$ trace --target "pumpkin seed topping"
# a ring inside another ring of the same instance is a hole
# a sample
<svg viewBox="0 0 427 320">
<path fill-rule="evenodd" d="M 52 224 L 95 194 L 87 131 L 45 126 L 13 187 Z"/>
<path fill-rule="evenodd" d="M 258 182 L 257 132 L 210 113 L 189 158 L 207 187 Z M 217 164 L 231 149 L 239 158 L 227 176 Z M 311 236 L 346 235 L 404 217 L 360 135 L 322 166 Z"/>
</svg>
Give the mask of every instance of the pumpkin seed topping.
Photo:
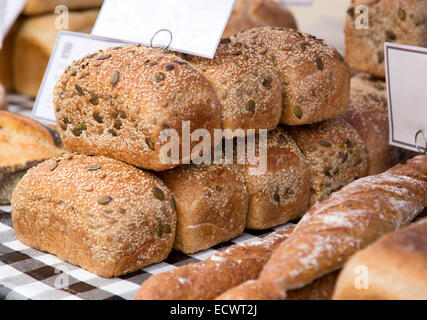
<svg viewBox="0 0 427 320">
<path fill-rule="evenodd" d="M 273 197 L 274 201 L 280 204 L 280 196 L 278 190 L 277 188 L 273 195 Z"/>
<path fill-rule="evenodd" d="M 121 120 L 115 120 L 114 124 L 114 128 L 118 130 L 120 130 L 122 126 L 122 124 Z"/>
<path fill-rule="evenodd" d="M 155 197 L 159 200 L 164 200 L 165 198 L 163 191 L 159 188 L 158 187 L 154 187 L 153 189 L 153 193 Z"/>
<path fill-rule="evenodd" d="M 397 39 L 397 37 L 395 33 L 391 30 L 387 30 L 385 31 L 386 41 L 391 42 Z"/>
<path fill-rule="evenodd" d="M 404 9 L 400 8 L 398 10 L 398 15 L 401 21 L 404 21 L 406 18 L 406 11 Z"/>
<path fill-rule="evenodd" d="M 322 60 L 319 58 L 317 58 L 316 61 L 317 68 L 320 70 L 323 70 L 324 69 L 324 65 Z"/>
<path fill-rule="evenodd" d="M 165 66 L 165 70 L 167 71 L 171 71 L 175 69 L 175 65 L 173 64 L 168 64 Z"/>
<path fill-rule="evenodd" d="M 332 144 L 327 141 L 321 140 L 320 139 L 319 143 L 321 146 L 328 147 L 328 148 L 333 146 L 332 145 Z"/>
<path fill-rule="evenodd" d="M 161 72 L 157 72 L 154 76 L 155 82 L 158 83 L 159 83 L 165 80 L 165 74 Z"/>
<path fill-rule="evenodd" d="M 101 167 L 101 165 L 97 164 L 95 165 L 90 166 L 86 169 L 89 171 L 95 171 L 100 169 Z"/>
<path fill-rule="evenodd" d="M 171 203 L 172 208 L 176 211 L 177 210 L 176 201 L 174 195 L 171 195 L 170 201 Z"/>
<path fill-rule="evenodd" d="M 256 102 L 253 100 L 249 100 L 248 102 L 247 100 L 246 107 L 245 105 L 247 111 L 248 111 L 250 117 L 252 117 L 254 115 L 256 106 Z"/>
<path fill-rule="evenodd" d="M 155 150 L 155 146 L 153 140 L 149 138 L 146 138 L 145 140 L 147 145 L 150 149 L 154 151 Z"/>
<path fill-rule="evenodd" d="M 90 99 L 89 98 L 89 102 L 93 105 L 98 105 L 99 102 L 98 97 L 95 96 L 93 97 Z"/>
<path fill-rule="evenodd" d="M 295 117 L 299 119 L 301 119 L 303 114 L 301 107 L 297 107 L 299 106 L 295 107 L 294 112 Z"/>
<path fill-rule="evenodd" d="M 171 228 L 169 224 L 165 224 L 164 226 L 163 224 L 163 233 L 169 234 L 170 232 L 171 234 Z"/>
<path fill-rule="evenodd" d="M 67 128 L 67 125 L 61 122 L 60 125 L 61 128 L 64 132 Z"/>
<path fill-rule="evenodd" d="M 105 60 L 110 58 L 111 56 L 111 54 L 105 54 L 107 55 L 102 55 L 97 58 L 97 60 Z"/>
<path fill-rule="evenodd" d="M 108 131 L 113 137 L 117 137 L 117 132 L 115 130 L 111 129 L 108 130 Z"/>
<path fill-rule="evenodd" d="M 124 111 L 120 111 L 119 113 L 119 117 L 122 119 L 126 119 L 127 117 L 126 112 Z"/>
<path fill-rule="evenodd" d="M 270 89 L 271 87 L 272 82 L 272 78 L 271 77 L 267 77 L 267 78 L 263 80 L 262 84 L 265 88 Z"/>
<path fill-rule="evenodd" d="M 103 119 L 100 114 L 95 112 L 94 114 L 93 112 L 93 119 L 97 122 L 101 124 L 103 123 Z"/>
<path fill-rule="evenodd" d="M 49 167 L 49 171 L 53 171 L 54 170 L 58 167 L 58 162 L 54 161 L 56 162 L 51 163 Z"/>
<path fill-rule="evenodd" d="M 114 71 L 111 77 L 110 84 L 113 86 L 115 86 L 118 82 L 120 78 L 120 73 L 118 71 Z"/>
<path fill-rule="evenodd" d="M 81 136 L 82 132 L 82 130 L 77 128 L 73 128 L 72 131 L 73 135 L 77 137 Z"/>
<path fill-rule="evenodd" d="M 75 88 L 79 95 L 84 95 L 83 89 L 81 87 L 78 83 L 75 83 Z"/>
<path fill-rule="evenodd" d="M 383 51 L 379 51 L 377 54 L 378 63 L 380 63 L 384 62 L 384 53 Z"/>
<path fill-rule="evenodd" d="M 98 202 L 98 204 L 102 205 L 106 205 L 110 203 L 113 199 L 109 196 L 104 196 L 100 198 L 99 198 L 97 202 Z"/>
</svg>

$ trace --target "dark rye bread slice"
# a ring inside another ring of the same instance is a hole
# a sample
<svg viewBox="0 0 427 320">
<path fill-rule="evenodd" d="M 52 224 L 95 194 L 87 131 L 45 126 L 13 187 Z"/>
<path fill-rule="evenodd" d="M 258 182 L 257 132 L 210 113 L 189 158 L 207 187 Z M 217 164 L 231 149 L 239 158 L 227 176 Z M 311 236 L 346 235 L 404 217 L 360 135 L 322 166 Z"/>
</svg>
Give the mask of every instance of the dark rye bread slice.
<svg viewBox="0 0 427 320">
<path fill-rule="evenodd" d="M 58 138 L 55 138 L 54 130 L 45 127 L 39 123 L 29 118 L 16 114 L 4 111 L 0 111 L 0 205 L 9 204 L 14 188 L 20 180 L 25 174 L 27 170 L 44 160 L 52 157 L 62 152 Z"/>
</svg>

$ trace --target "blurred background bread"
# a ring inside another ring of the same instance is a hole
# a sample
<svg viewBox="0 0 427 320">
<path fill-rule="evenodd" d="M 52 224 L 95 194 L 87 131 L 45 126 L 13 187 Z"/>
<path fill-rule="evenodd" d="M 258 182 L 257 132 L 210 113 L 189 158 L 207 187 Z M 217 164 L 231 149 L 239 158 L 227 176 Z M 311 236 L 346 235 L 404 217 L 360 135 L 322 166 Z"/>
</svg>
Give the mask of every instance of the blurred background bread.
<svg viewBox="0 0 427 320">
<path fill-rule="evenodd" d="M 403 229 L 385 235 L 368 247 L 356 253 L 346 264 L 339 277 L 334 294 L 334 299 L 342 300 L 427 300 L 427 218 L 423 218 Z"/>
<path fill-rule="evenodd" d="M 70 10 L 77 10 L 93 8 L 98 8 L 102 6 L 103 0 L 28 0 L 23 10 L 23 14 L 31 16 L 38 15 L 46 13 L 52 13 L 58 5 L 65 5 Z"/>
<path fill-rule="evenodd" d="M 7 106 L 6 91 L 3 85 L 0 82 L 0 110 L 7 110 Z"/>
<path fill-rule="evenodd" d="M 297 29 L 297 25 L 294 17 L 290 11 L 280 2 L 275 0 L 237 0 L 234 7 L 227 25 L 224 32 L 223 37 L 228 37 L 242 31 L 257 27 L 268 26 L 281 27 Z"/>
<path fill-rule="evenodd" d="M 14 87 L 17 92 L 32 97 L 36 96 L 51 54 L 54 47 L 57 35 L 60 30 L 56 28 L 55 23 L 58 15 L 52 14 L 28 18 L 24 20 L 22 25 L 14 38 L 13 59 L 13 73 Z M 89 33 L 96 20 L 98 13 L 97 9 L 75 12 L 69 12 L 69 22 L 68 31 L 82 32 Z"/>
<path fill-rule="evenodd" d="M 8 204 L 11 199 L 13 190 L 19 181 L 29 168 L 44 160 L 57 155 L 63 151 L 61 148 L 56 145 L 54 137 L 48 129 L 34 120 L 17 114 L 4 111 L 0 111 L 0 205 Z"/>
</svg>

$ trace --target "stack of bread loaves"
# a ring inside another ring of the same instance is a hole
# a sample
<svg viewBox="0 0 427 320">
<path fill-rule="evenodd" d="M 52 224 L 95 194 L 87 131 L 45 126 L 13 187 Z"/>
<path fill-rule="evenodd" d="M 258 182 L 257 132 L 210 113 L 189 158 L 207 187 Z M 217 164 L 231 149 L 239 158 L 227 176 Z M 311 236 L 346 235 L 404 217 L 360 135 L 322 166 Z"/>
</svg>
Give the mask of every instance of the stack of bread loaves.
<svg viewBox="0 0 427 320">
<path fill-rule="evenodd" d="M 350 71 L 345 61 L 337 51 L 313 36 L 286 28 L 263 27 L 241 32 L 231 38 L 223 39 L 213 60 L 190 56 L 137 45 L 111 48 L 91 54 L 71 64 L 59 79 L 54 91 L 54 100 L 57 123 L 64 146 L 73 153 L 54 158 L 29 171 L 15 190 L 12 201 L 12 215 L 17 237 L 30 246 L 56 254 L 66 260 L 106 277 L 121 275 L 166 258 L 172 248 L 188 253 L 200 251 L 237 236 L 246 228 L 267 229 L 301 217 L 311 205 L 368 173 L 368 156 L 365 138 L 342 115 L 349 109 Z M 262 136 L 253 136 L 254 129 L 267 129 L 265 172 L 253 174 L 254 164 L 246 160 L 241 163 L 196 164 L 199 153 L 185 152 L 185 143 L 193 152 L 199 143 L 185 133 L 200 136 L 200 128 L 212 143 L 217 129 L 225 129 L 221 143 L 238 144 L 241 138 L 252 139 L 259 156 L 263 147 Z M 172 131 L 178 139 L 175 147 L 180 151 L 176 155 L 166 134 Z M 155 171 L 155 175 L 140 169 Z"/>
</svg>

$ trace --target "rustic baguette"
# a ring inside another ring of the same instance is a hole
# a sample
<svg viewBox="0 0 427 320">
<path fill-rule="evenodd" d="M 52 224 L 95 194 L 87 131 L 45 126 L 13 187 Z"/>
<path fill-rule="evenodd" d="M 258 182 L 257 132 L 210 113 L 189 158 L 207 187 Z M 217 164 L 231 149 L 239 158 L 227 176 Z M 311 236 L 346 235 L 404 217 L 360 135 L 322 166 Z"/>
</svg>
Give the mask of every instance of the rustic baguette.
<svg viewBox="0 0 427 320">
<path fill-rule="evenodd" d="M 303 288 L 292 290 L 288 292 L 285 300 L 331 300 L 334 290 L 338 275 L 338 271 L 326 275 L 303 287 Z M 216 298 L 216 300 L 269 300 L 274 299 L 267 290 L 264 289 L 261 282 L 256 280 L 249 280 L 225 292 Z"/>
<path fill-rule="evenodd" d="M 242 283 L 247 280 L 257 278 L 260 271 L 274 249 L 292 233 L 294 226 L 288 226 L 283 229 L 275 232 L 258 241 L 235 245 L 224 250 L 199 263 L 190 264 L 168 272 L 152 276 L 144 282 L 136 295 L 135 299 L 140 300 L 200 300 L 213 299 L 225 291 Z"/>
<path fill-rule="evenodd" d="M 405 226 L 420 213 L 427 204 L 427 156 L 420 156 L 410 160 L 406 164 L 397 166 L 379 175 L 362 178 L 333 194 L 326 200 L 310 209 L 302 219 L 289 239 L 276 249 L 260 274 L 260 280 L 270 293 L 276 298 L 281 299 L 286 297 L 286 291 L 303 287 L 318 278 L 341 267 L 356 251 L 367 246 L 386 233 Z"/>
<path fill-rule="evenodd" d="M 343 299 L 382 300 L 413 300 L 418 299 L 427 300 L 427 217 L 403 229 L 388 234 L 382 237 L 376 242 L 365 249 L 358 252 L 348 261 L 339 277 L 333 298 L 338 300 Z"/>
</svg>

